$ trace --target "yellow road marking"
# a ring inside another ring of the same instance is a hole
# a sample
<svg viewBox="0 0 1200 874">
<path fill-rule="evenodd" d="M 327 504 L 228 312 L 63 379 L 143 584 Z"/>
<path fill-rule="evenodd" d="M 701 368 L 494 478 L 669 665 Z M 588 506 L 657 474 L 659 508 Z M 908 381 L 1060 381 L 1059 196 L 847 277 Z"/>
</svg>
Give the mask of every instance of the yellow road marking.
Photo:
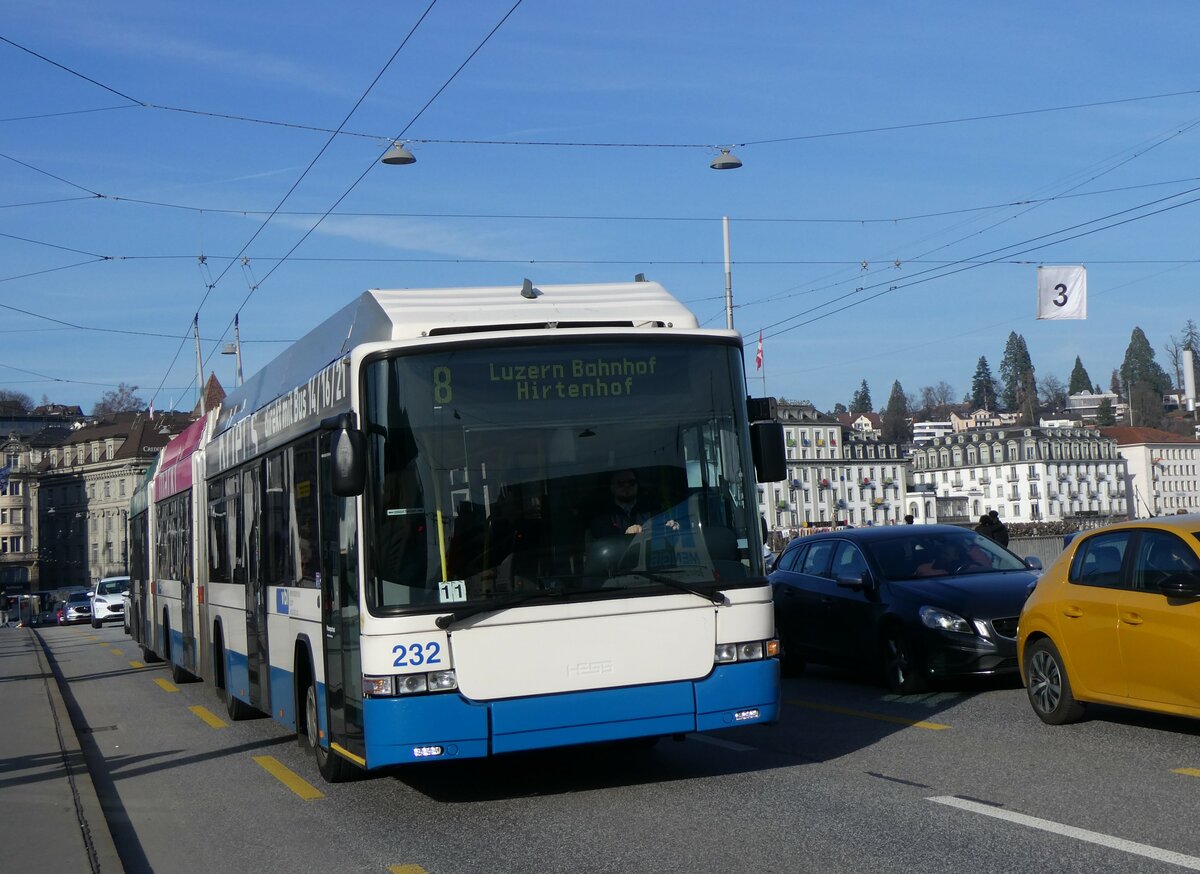
<svg viewBox="0 0 1200 874">
<path fill-rule="evenodd" d="M 931 730 L 947 730 L 951 726 L 944 724 L 910 719 L 903 717 L 858 710 L 792 699 L 785 702 L 798 706 L 837 714 L 888 722 Z"/>
<path fill-rule="evenodd" d="M 187 708 L 194 714 L 210 726 L 214 728 L 226 728 L 228 724 L 203 706 L 196 705 Z"/>
<path fill-rule="evenodd" d="M 389 865 L 388 871 L 392 874 L 429 874 L 424 868 L 415 864 Z"/>
<path fill-rule="evenodd" d="M 139 669 L 144 668 L 145 664 L 141 661 L 131 660 L 129 663 L 132 668 Z"/>
<path fill-rule="evenodd" d="M 154 682 L 166 692 L 179 692 L 178 688 L 168 680 L 161 678 L 157 678 Z"/>
<path fill-rule="evenodd" d="M 113 654 L 118 656 L 123 655 L 123 652 L 119 649 L 115 648 L 111 648 L 110 651 Z"/>
<path fill-rule="evenodd" d="M 254 756 L 253 760 L 302 799 L 312 800 L 324 797 L 323 793 L 304 780 L 272 756 Z"/>
<path fill-rule="evenodd" d="M 1188 768 L 1183 768 L 1179 769 L 1174 769 L 1172 773 L 1176 773 L 1188 776 L 1200 777 L 1200 769 Z"/>
<path fill-rule="evenodd" d="M 90 635 L 89 634 L 88 639 L 92 641 L 99 641 L 98 637 L 94 635 Z"/>
</svg>

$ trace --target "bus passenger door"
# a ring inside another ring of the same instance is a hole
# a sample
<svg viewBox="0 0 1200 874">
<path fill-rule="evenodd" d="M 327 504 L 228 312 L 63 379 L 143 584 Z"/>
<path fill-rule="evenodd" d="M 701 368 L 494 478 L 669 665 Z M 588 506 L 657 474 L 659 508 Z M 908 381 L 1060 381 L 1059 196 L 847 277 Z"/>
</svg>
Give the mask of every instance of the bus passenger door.
<svg viewBox="0 0 1200 874">
<path fill-rule="evenodd" d="M 180 532 L 182 559 L 180 567 L 181 629 L 183 643 L 182 664 L 188 671 L 196 673 L 199 667 L 196 657 L 194 609 L 195 600 L 194 596 L 195 576 L 193 564 L 194 523 L 195 519 L 192 511 L 193 495 L 189 493 L 179 506 L 179 511 L 182 517 Z"/>
<path fill-rule="evenodd" d="M 327 431 L 320 436 L 320 528 L 321 564 L 324 574 L 321 584 L 321 593 L 325 660 L 325 699 L 329 720 L 328 737 L 356 755 L 365 756 L 362 704 L 358 583 L 357 578 L 357 520 L 355 499 L 334 496 L 330 484 L 330 436 Z"/>
<path fill-rule="evenodd" d="M 241 495 L 243 503 L 243 517 L 246 521 L 246 601 L 248 689 L 249 703 L 255 708 L 268 714 L 272 711 L 268 698 L 269 678 L 263 675 L 269 670 L 267 662 L 266 586 L 263 579 L 261 556 L 261 521 L 260 470 L 257 465 L 242 472 Z"/>
</svg>

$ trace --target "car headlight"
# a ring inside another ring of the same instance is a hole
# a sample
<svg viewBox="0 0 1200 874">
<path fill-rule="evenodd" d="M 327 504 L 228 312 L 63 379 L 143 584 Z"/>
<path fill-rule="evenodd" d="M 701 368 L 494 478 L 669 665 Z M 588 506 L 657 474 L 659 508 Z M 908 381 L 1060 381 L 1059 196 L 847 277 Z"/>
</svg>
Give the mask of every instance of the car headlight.
<svg viewBox="0 0 1200 874">
<path fill-rule="evenodd" d="M 925 626 L 937 630 L 968 634 L 974 633 L 971 625 L 963 618 L 951 612 L 931 606 L 922 606 L 918 612 L 920 619 Z"/>
</svg>

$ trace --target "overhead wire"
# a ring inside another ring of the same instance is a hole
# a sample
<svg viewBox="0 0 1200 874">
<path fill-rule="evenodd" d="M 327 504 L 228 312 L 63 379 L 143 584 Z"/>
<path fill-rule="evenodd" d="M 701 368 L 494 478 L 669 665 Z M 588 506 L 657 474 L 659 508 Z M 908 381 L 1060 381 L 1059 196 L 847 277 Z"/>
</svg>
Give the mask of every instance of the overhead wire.
<svg viewBox="0 0 1200 874">
<path fill-rule="evenodd" d="M 291 256 L 375 167 L 382 154 L 373 160 L 317 221 L 309 228 L 283 257 L 271 267 L 259 281 L 258 285 L 247 294 L 223 332 L 222 337 L 227 335 L 237 317 L 258 288 Z M 458 76 L 467 65 L 490 40 L 522 3 L 524 0 L 516 0 L 505 14 L 434 94 L 407 123 L 393 140 L 399 140 Z M 367 90 L 374 86 L 403 47 L 403 42 Z M 420 23 L 420 20 L 405 39 L 405 44 Z M 436 4 L 437 0 L 433 0 L 425 14 Z M 359 103 L 367 96 L 365 92 Z"/>
<path fill-rule="evenodd" d="M 237 258 L 241 258 L 274 217 L 275 213 L 279 210 L 315 165 L 334 140 L 336 133 L 331 133 L 316 155 L 284 195 L 271 213 L 267 216 L 238 253 Z M 344 118 L 338 129 L 342 128 L 361 104 L 435 6 L 438 0 L 431 0 L 394 52 Z M 198 325 L 199 314 L 212 291 L 236 262 L 231 260 L 207 288 L 196 311 L 195 319 Z M 177 351 L 175 357 L 163 378 L 164 383 L 181 352 Z M 234 319 L 252 294 L 252 290 L 235 312 Z M 233 323 L 233 318 L 222 334 L 222 340 Z M 311 228 L 301 239 L 301 243 L 312 232 Z M 207 362 L 207 358 L 202 357 L 202 368 Z M 202 392 L 204 387 L 197 385 L 197 391 Z M 151 401 L 158 395 L 159 387 Z"/>
<path fill-rule="evenodd" d="M 798 324 L 764 335 L 765 340 L 815 322 L 892 292 L 994 263 L 994 259 L 988 259 L 989 252 L 974 256 L 970 262 L 961 261 L 951 269 L 932 276 L 926 275 L 945 268 L 930 268 L 878 292 Z M 1014 254 L 1024 254 L 1127 224 L 1200 202 L 1200 196 L 1186 201 L 1111 223 L 1102 227 L 1051 240 L 1042 244 L 1023 249 Z M 1200 191 L 1199 187 L 1165 198 L 1045 234 L 1036 236 L 1018 243 L 992 250 L 996 252 L 1019 247 L 1109 219 L 1171 199 Z M 764 331 L 777 327 L 860 293 L 889 284 L 877 283 L 857 288 L 853 291 L 804 312 L 793 315 L 763 327 Z"/>
</svg>

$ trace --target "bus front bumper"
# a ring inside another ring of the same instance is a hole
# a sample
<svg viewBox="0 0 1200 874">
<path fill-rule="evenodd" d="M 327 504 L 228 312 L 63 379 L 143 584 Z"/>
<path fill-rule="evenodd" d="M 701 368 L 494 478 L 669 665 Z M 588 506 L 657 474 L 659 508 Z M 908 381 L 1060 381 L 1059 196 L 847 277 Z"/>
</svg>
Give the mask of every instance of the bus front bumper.
<svg viewBox="0 0 1200 874">
<path fill-rule="evenodd" d="M 719 665 L 701 680 L 577 692 L 486 702 L 471 701 L 456 693 L 390 698 L 370 698 L 363 701 L 367 767 L 371 768 L 421 761 L 482 757 L 498 753 L 636 738 L 679 734 L 775 722 L 779 711 L 779 661 L 775 659 Z"/>
</svg>

